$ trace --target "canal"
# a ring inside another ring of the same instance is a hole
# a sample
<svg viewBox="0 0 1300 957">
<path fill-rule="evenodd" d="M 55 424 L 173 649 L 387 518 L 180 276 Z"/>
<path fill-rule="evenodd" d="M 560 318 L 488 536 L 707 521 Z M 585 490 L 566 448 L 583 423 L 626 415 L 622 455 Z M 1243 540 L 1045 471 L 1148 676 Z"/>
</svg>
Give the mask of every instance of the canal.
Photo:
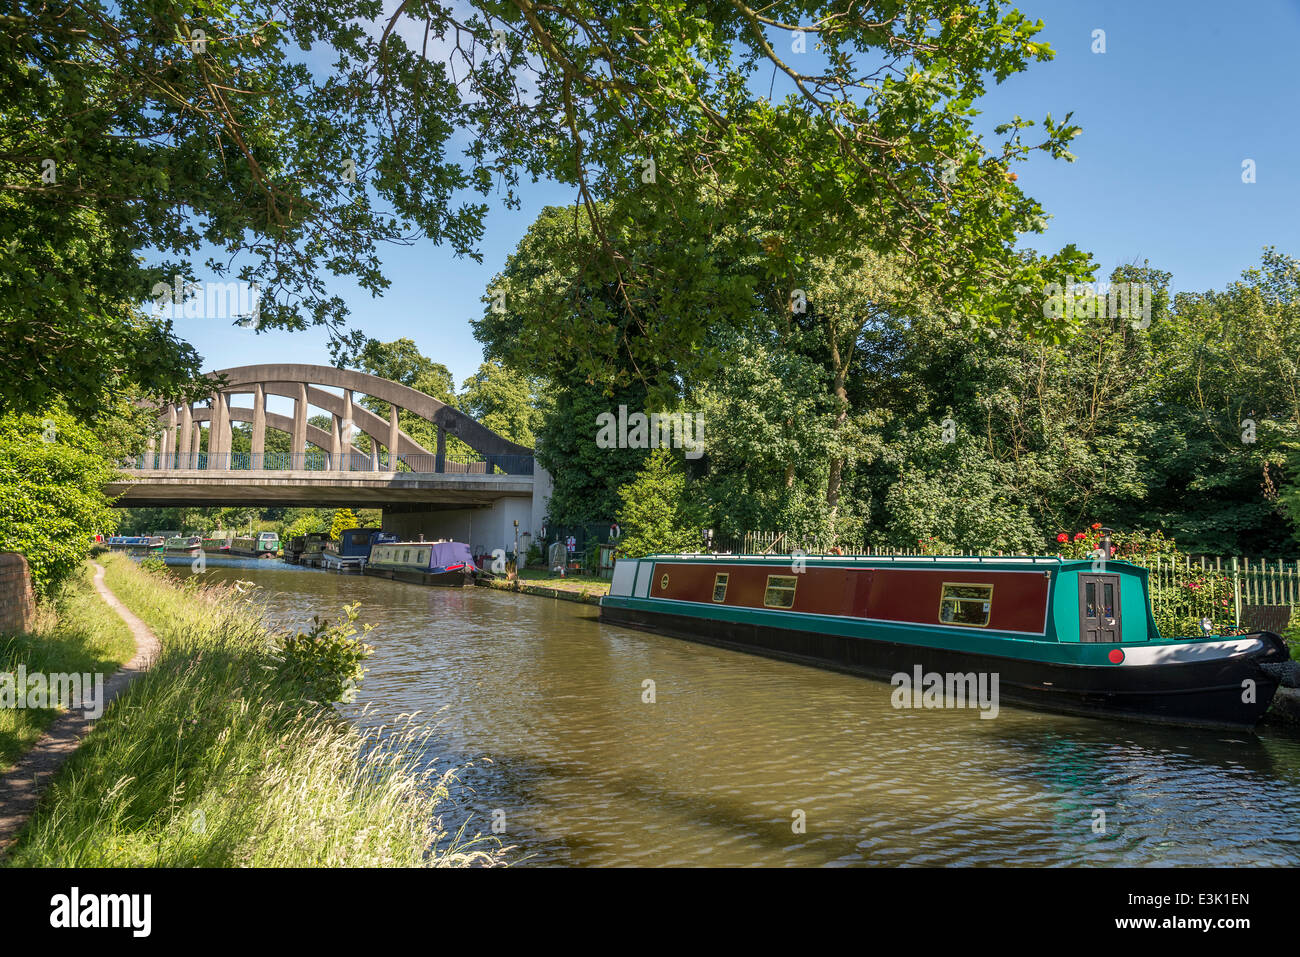
<svg viewBox="0 0 1300 957">
<path fill-rule="evenodd" d="M 265 589 L 271 623 L 292 628 L 358 600 L 376 650 L 351 717 L 370 725 L 418 711 L 437 727 L 428 761 L 439 769 L 467 764 L 443 822 L 488 832 L 496 811 L 513 856 L 539 865 L 1295 865 L 1300 863 L 1300 737 L 1267 729 L 1257 735 L 1155 727 L 1041 714 L 1004 704 L 992 721 L 973 710 L 895 710 L 890 685 L 600 624 L 594 607 L 480 588 L 431 588 L 264 562 L 216 559 L 203 574 L 210 579 L 252 581 Z"/>
</svg>

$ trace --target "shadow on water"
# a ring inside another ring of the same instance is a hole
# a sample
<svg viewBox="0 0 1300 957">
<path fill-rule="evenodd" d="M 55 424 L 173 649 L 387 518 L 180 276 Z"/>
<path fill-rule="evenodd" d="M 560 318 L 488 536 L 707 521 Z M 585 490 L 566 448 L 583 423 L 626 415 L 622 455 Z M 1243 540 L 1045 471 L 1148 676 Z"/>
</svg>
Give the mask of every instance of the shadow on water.
<svg viewBox="0 0 1300 957">
<path fill-rule="evenodd" d="M 1046 714 L 1004 706 L 993 721 L 967 710 L 895 710 L 889 684 L 599 624 L 594 607 L 482 589 L 437 589 L 246 559 L 208 563 L 207 575 L 255 580 L 267 589 L 268 613 L 276 624 L 293 627 L 359 600 L 376 649 L 353 720 L 387 723 L 416 710 L 436 725 L 427 757 L 433 767 L 464 769 L 443 821 L 489 833 L 494 810 L 505 813 L 504 841 L 536 864 L 921 865 L 1300 864 L 1300 742 L 1287 734 L 1196 731 Z"/>
</svg>

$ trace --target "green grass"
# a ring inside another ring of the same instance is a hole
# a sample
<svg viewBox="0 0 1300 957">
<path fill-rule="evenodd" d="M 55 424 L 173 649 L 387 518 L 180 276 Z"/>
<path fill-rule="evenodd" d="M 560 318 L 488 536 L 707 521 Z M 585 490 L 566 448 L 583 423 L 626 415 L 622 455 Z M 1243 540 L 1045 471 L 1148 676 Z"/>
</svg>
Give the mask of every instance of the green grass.
<svg viewBox="0 0 1300 957">
<path fill-rule="evenodd" d="M 39 607 L 35 630 L 28 635 L 0 635 L 0 673 L 15 673 L 21 664 L 30 673 L 101 673 L 106 678 L 134 655 L 134 644 L 127 626 L 97 595 L 92 584 L 93 569 L 87 564 L 67 583 L 55 602 Z M 9 769 L 18 757 L 30 748 L 59 713 L 54 709 L 2 708 L 0 712 L 0 772 Z"/>
<path fill-rule="evenodd" d="M 547 570 L 524 569 L 519 575 L 519 579 L 529 584 L 542 585 L 559 589 L 584 593 L 593 593 L 606 594 L 611 584 L 610 580 L 598 576 L 571 574 L 562 577 L 552 574 Z"/>
<path fill-rule="evenodd" d="M 326 710 L 302 701 L 276 677 L 258 602 L 232 587 L 194 587 L 142 569 L 121 556 L 107 556 L 108 586 L 158 635 L 164 650 L 155 665 L 113 704 L 57 778 L 7 862 L 19 866 L 404 866 L 494 863 L 503 855 L 495 843 L 444 831 L 437 812 L 454 779 L 450 771 L 418 770 L 427 731 L 412 723 L 364 734 Z"/>
</svg>

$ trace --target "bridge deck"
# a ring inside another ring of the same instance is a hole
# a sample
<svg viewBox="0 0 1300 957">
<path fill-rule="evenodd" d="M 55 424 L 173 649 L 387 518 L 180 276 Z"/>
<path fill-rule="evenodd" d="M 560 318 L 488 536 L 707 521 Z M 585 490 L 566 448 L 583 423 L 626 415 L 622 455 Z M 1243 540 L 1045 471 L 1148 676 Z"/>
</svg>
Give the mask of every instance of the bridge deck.
<svg viewBox="0 0 1300 957">
<path fill-rule="evenodd" d="M 451 507 L 486 505 L 503 498 L 532 496 L 534 484 L 533 475 L 421 472 L 335 471 L 312 470 L 286 471 L 153 469 L 127 469 L 123 473 L 129 480 L 108 485 L 104 491 L 120 505 L 136 507 L 184 505 L 349 506 L 372 507 L 405 504 L 445 505 Z"/>
</svg>

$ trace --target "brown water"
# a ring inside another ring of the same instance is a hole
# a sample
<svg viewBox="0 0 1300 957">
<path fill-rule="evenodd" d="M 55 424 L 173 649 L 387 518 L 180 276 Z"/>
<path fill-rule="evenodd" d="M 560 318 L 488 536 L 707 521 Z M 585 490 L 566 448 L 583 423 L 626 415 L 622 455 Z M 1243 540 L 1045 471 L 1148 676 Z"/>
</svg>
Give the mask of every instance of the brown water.
<svg viewBox="0 0 1300 957">
<path fill-rule="evenodd" d="M 1300 862 L 1300 739 L 1277 731 L 1252 734 L 1171 729 L 1037 713 L 1005 705 L 992 721 L 971 710 L 894 710 L 890 685 L 601 624 L 595 607 L 477 588 L 431 588 L 250 560 L 212 560 L 205 575 L 254 581 L 266 589 L 274 622 L 291 626 L 359 600 L 376 649 L 356 708 L 368 703 L 367 723 L 388 722 L 413 710 L 438 719 L 437 752 L 427 756 L 439 768 L 471 762 L 445 820 L 471 819 L 470 830 L 490 831 L 493 811 L 505 811 L 505 841 L 530 863 L 596 865 L 1119 865 L 1295 865 Z M 655 703 L 643 702 L 645 680 L 655 682 Z"/>
</svg>

